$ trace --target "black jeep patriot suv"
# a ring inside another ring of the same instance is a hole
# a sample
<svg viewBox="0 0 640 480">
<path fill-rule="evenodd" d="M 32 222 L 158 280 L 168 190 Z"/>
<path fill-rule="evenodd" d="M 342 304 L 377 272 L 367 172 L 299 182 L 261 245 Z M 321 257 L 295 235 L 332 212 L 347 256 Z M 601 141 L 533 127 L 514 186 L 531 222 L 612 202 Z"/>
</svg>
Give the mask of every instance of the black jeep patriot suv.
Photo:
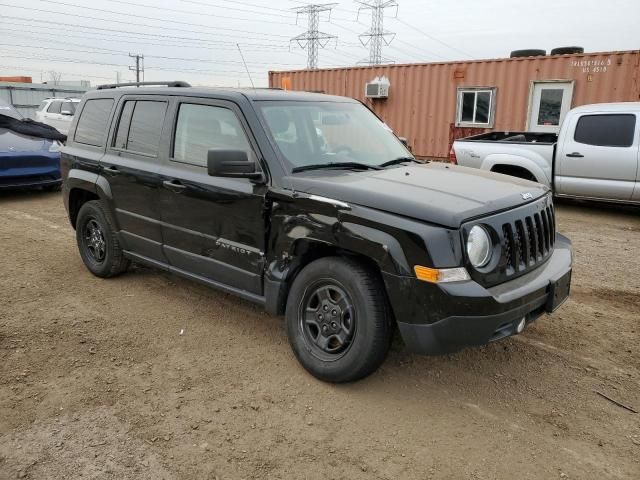
<svg viewBox="0 0 640 480">
<path fill-rule="evenodd" d="M 573 253 L 568 239 L 556 233 L 552 195 L 545 186 L 511 177 L 439 163 L 419 163 L 387 126 L 362 104 L 349 98 L 298 92 L 192 88 L 180 81 L 147 88 L 102 87 L 84 96 L 62 152 L 64 200 L 83 261 L 93 274 L 105 278 L 125 272 L 131 261 L 163 269 L 260 303 L 272 314 L 285 314 L 287 336 L 298 360 L 313 376 L 336 383 L 363 378 L 384 361 L 395 324 L 410 351 L 435 354 L 493 341 L 519 332 L 545 312 L 552 312 L 568 297 Z"/>
</svg>

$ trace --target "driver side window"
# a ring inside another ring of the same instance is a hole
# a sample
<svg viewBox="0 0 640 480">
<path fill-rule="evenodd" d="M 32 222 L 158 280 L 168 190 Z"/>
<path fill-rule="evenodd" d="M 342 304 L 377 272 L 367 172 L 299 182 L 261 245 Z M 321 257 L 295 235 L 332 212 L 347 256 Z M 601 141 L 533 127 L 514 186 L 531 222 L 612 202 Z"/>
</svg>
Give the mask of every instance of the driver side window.
<svg viewBox="0 0 640 480">
<path fill-rule="evenodd" d="M 182 103 L 179 108 L 174 139 L 173 154 L 173 160 L 203 167 L 207 167 L 207 153 L 210 149 L 233 150 L 242 150 L 247 152 L 248 156 L 252 157 L 252 149 L 244 131 L 235 113 L 228 108 L 208 105 Z"/>
</svg>

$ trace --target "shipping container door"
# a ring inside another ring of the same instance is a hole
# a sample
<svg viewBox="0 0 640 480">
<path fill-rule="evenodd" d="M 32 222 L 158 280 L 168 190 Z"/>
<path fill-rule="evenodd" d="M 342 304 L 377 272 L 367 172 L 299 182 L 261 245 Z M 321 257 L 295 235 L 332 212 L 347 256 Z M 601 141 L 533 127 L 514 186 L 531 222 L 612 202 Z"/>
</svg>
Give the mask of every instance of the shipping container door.
<svg viewBox="0 0 640 480">
<path fill-rule="evenodd" d="M 529 117 L 527 121 L 527 130 L 537 132 L 547 132 L 558 133 L 562 122 L 566 114 L 571 108 L 573 89 L 573 82 L 548 81 L 550 82 L 532 82 L 531 87 L 530 96 Z"/>
</svg>

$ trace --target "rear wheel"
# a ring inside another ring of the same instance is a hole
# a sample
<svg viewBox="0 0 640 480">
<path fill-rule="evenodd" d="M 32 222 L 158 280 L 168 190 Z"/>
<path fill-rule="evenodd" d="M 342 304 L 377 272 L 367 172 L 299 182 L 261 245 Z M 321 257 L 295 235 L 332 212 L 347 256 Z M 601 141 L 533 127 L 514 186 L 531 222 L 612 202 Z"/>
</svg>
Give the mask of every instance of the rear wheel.
<svg viewBox="0 0 640 480">
<path fill-rule="evenodd" d="M 127 270 L 130 263 L 124 256 L 122 249 L 115 232 L 99 200 L 87 201 L 79 210 L 76 225 L 76 238 L 81 257 L 86 266 L 94 275 L 105 278 L 117 275 Z"/>
<path fill-rule="evenodd" d="M 375 371 L 384 360 L 389 348 L 391 333 L 386 297 L 381 282 L 376 273 L 352 259 L 329 257 L 316 260 L 305 267 L 295 280 L 289 293 L 286 311 L 286 327 L 289 341 L 297 358 L 306 370 L 319 379 L 332 382 L 346 382 L 360 379 Z"/>
</svg>

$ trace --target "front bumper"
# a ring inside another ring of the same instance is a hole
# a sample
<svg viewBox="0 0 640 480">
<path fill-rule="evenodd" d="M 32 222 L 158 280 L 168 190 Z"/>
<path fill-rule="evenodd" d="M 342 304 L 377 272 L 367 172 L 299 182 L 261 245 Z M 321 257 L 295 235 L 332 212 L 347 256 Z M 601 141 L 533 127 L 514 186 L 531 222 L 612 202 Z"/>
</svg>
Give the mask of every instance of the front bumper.
<svg viewBox="0 0 640 480">
<path fill-rule="evenodd" d="M 7 179 L 0 178 L 0 189 L 6 189 L 8 190 L 15 189 L 57 186 L 62 184 L 62 178 L 56 178 L 52 174 L 52 176 L 23 177 Z"/>
<path fill-rule="evenodd" d="M 8 153 L 4 152 L 0 154 L 0 189 L 15 189 L 37 187 L 43 187 L 60 185 L 62 181 L 60 166 L 60 154 L 57 152 L 10 152 Z"/>
<path fill-rule="evenodd" d="M 557 233 L 553 255 L 540 267 L 514 280 L 486 289 L 474 281 L 437 284 L 429 284 L 410 277 L 399 277 L 384 273 L 385 284 L 401 335 L 408 349 L 416 353 L 433 354 L 452 352 L 467 346 L 482 345 L 518 333 L 518 326 L 524 319 L 525 325 L 533 322 L 543 314 L 557 307 L 568 291 L 571 279 L 572 255 L 571 242 L 565 237 Z"/>
</svg>

